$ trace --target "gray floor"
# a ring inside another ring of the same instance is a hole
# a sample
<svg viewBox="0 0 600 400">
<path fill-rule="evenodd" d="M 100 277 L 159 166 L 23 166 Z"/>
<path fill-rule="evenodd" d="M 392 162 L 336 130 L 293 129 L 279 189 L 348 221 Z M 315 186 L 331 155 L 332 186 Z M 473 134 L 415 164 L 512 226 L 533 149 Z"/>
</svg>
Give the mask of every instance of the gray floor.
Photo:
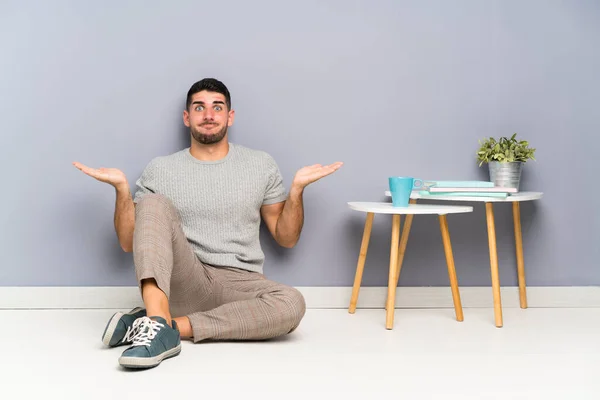
<svg viewBox="0 0 600 400">
<path fill-rule="evenodd" d="M 123 398 L 216 399 L 293 399 L 324 394 L 338 398 L 350 396 L 368 400 L 382 394 L 395 399 L 600 399 L 600 309 L 531 309 L 505 308 L 503 328 L 494 328 L 490 309 L 465 309 L 465 322 L 454 321 L 452 309 L 396 310 L 394 331 L 384 329 L 385 310 L 359 310 L 352 316 L 345 310 L 308 310 L 298 331 L 281 340 L 262 342 L 184 343 L 182 353 L 151 370 L 130 372 L 122 369 L 116 361 L 124 348 L 107 349 L 102 346 L 100 338 L 106 322 L 115 310 L 0 311 L 3 325 L 0 335 L 4 356 L 0 366 L 3 398 L 119 399 Z"/>
</svg>

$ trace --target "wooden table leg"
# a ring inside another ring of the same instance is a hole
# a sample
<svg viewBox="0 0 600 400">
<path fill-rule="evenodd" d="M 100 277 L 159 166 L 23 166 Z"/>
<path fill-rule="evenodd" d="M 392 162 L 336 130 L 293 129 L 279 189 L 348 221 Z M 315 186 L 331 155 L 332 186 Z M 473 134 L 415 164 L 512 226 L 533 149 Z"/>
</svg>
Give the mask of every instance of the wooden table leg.
<svg viewBox="0 0 600 400">
<path fill-rule="evenodd" d="M 354 282 L 350 304 L 349 309 L 349 313 L 355 313 L 358 297 L 362 279 L 367 252 L 370 239 L 374 214 L 375 213 L 367 213 L 367 215 L 363 235 Z"/>
<path fill-rule="evenodd" d="M 495 229 L 495 225 L 493 207 L 493 203 L 489 202 L 485 202 L 486 209 L 486 213 L 488 236 L 492 286 L 494 307 L 495 323 L 496 327 L 502 327 L 503 325 L 501 300 L 499 276 L 497 247 Z"/>
<path fill-rule="evenodd" d="M 439 215 L 440 226 L 446 259 L 449 277 L 453 299 L 456 317 L 457 321 L 462 321 L 464 320 L 457 278 L 452 250 L 450 237 L 446 215 Z"/>
<path fill-rule="evenodd" d="M 523 310 L 527 308 L 527 302 L 526 285 L 524 265 L 523 249 L 520 214 L 520 203 L 516 201 L 513 204 L 513 217 L 516 248 L 516 254 L 518 275 L 520 306 Z"/>
<path fill-rule="evenodd" d="M 395 280 L 396 282 L 396 286 L 398 286 L 399 278 L 407 245 L 407 243 L 411 227 L 414 214 L 406 214 L 405 218 L 399 245 L 399 251 L 397 265 L 397 271 Z M 417 200 L 415 199 L 411 199 L 409 204 L 416 204 Z M 386 302 L 385 307 L 387 311 L 387 300 Z"/>
<path fill-rule="evenodd" d="M 392 223 L 392 234 L 390 252 L 389 274 L 388 285 L 388 291 L 386 307 L 386 329 L 392 329 L 393 325 L 395 308 L 396 280 L 398 261 L 399 240 L 400 232 L 400 215 L 394 213 Z"/>
<path fill-rule="evenodd" d="M 396 287 L 398 284 L 399 278 L 407 245 L 407 243 L 412 223 L 414 214 L 408 214 L 405 218 L 401 236 L 399 248 L 398 263 L 396 279 Z M 415 199 L 411 199 L 409 204 L 416 204 L 417 200 Z"/>
</svg>

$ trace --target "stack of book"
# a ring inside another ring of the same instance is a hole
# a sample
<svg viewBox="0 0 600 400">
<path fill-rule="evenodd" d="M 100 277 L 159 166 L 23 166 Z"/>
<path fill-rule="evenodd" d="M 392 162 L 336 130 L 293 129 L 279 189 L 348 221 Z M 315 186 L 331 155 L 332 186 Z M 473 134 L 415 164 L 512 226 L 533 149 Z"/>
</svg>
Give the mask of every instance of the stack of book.
<svg viewBox="0 0 600 400">
<path fill-rule="evenodd" d="M 499 187 L 494 186 L 493 182 L 485 181 L 424 181 L 424 188 L 418 191 L 421 196 L 429 196 L 433 197 L 442 195 L 445 196 L 483 197 L 496 197 L 505 198 L 511 194 L 517 193 L 518 189 L 514 188 Z"/>
</svg>

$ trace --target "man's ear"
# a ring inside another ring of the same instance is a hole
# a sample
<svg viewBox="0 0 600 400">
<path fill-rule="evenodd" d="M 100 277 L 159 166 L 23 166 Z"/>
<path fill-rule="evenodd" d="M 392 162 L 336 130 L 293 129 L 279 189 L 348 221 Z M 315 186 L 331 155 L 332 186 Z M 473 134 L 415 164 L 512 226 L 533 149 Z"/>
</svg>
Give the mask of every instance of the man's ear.
<svg viewBox="0 0 600 400">
<path fill-rule="evenodd" d="M 231 126 L 233 124 L 235 115 L 235 111 L 234 110 L 230 110 L 232 111 L 229 111 L 228 120 L 228 126 Z"/>
<path fill-rule="evenodd" d="M 183 113 L 183 121 L 186 127 L 190 127 L 189 114 L 190 113 L 186 110 L 184 110 Z"/>
</svg>

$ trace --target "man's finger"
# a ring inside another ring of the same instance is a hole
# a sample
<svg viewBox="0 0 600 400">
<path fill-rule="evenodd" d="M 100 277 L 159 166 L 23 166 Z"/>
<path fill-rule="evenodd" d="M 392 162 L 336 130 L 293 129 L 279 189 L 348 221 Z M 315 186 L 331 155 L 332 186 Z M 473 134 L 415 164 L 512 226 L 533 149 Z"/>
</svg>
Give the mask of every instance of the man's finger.
<svg viewBox="0 0 600 400">
<path fill-rule="evenodd" d="M 334 170 L 336 169 L 326 169 L 324 168 L 316 173 L 315 175 L 316 179 L 321 179 L 321 178 L 331 174 L 336 171 Z"/>
<path fill-rule="evenodd" d="M 93 175 L 97 173 L 98 172 L 94 169 L 87 167 L 83 167 L 82 170 L 85 173 L 93 176 Z"/>
<path fill-rule="evenodd" d="M 322 170 L 328 171 L 329 173 L 334 172 L 340 168 L 341 166 L 341 164 L 339 164 L 335 163 L 337 164 L 332 164 L 325 167 L 324 166 Z"/>
<path fill-rule="evenodd" d="M 79 169 L 84 173 L 87 175 L 92 177 L 98 180 L 104 180 L 108 179 L 108 174 L 105 172 L 103 172 L 98 169 L 91 168 L 84 165 L 80 163 L 74 162 L 73 165 Z"/>
<path fill-rule="evenodd" d="M 86 172 L 90 170 L 92 168 L 87 167 L 87 166 L 80 163 L 75 162 L 73 165 L 80 170 L 84 172 Z"/>
<path fill-rule="evenodd" d="M 101 174 L 97 169 L 89 168 L 90 167 L 86 167 L 82 169 L 83 172 L 90 176 L 95 178 L 99 178 Z"/>
<path fill-rule="evenodd" d="M 341 167 L 342 163 L 337 163 L 324 167 L 321 169 L 319 174 L 320 176 L 320 178 L 331 174 L 336 171 Z"/>
</svg>

